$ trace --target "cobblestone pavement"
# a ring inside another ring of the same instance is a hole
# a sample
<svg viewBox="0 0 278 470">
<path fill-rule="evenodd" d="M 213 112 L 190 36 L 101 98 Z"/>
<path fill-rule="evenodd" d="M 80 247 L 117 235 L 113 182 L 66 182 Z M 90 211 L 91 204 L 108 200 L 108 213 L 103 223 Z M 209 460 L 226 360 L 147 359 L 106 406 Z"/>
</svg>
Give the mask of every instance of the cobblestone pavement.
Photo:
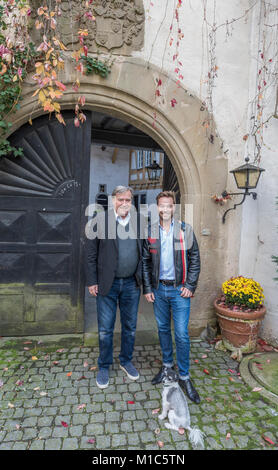
<svg viewBox="0 0 278 470">
<path fill-rule="evenodd" d="M 159 450 L 158 441 L 163 443 L 163 450 L 186 450 L 191 448 L 187 435 L 168 430 L 159 419 L 157 409 L 161 407 L 161 385 L 152 386 L 151 380 L 162 364 L 159 345 L 135 346 L 134 363 L 140 373 L 140 380 L 131 382 L 119 368 L 118 356 L 119 348 L 114 351 L 115 362 L 110 374 L 110 386 L 104 390 L 98 389 L 95 382 L 98 348 L 78 347 L 50 351 L 37 349 L 22 350 L 0 349 L 0 450 L 11 449 L 44 449 L 48 450 L 57 449 L 110 449 Z M 191 342 L 191 377 L 201 396 L 201 403 L 197 405 L 189 401 L 189 407 L 192 425 L 197 425 L 205 434 L 205 449 L 277 449 L 278 435 L 278 410 L 266 403 L 246 385 L 238 374 L 238 363 L 231 359 L 228 353 L 217 351 L 208 342 Z"/>
</svg>

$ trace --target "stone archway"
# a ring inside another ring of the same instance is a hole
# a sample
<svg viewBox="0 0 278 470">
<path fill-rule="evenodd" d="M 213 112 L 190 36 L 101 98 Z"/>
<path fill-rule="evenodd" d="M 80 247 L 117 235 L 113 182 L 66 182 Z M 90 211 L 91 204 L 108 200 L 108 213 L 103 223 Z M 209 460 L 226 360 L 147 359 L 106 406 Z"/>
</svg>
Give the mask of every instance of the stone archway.
<svg viewBox="0 0 278 470">
<path fill-rule="evenodd" d="M 90 76 L 82 76 L 79 93 L 86 97 L 86 109 L 100 111 L 129 122 L 150 136 L 160 144 L 170 159 L 178 178 L 182 205 L 190 204 L 193 208 L 193 225 L 200 247 L 202 259 L 202 270 L 198 289 L 192 308 L 191 333 L 197 333 L 205 326 L 212 315 L 212 302 L 223 279 L 223 260 L 226 250 L 226 243 L 221 222 L 221 217 L 211 199 L 211 195 L 222 191 L 227 179 L 227 161 L 222 152 L 220 142 L 214 129 L 212 138 L 208 139 L 207 130 L 203 123 L 208 119 L 207 112 L 203 110 L 200 100 L 183 87 L 177 85 L 172 78 L 139 59 L 118 57 L 113 64 L 112 71 L 108 78 L 104 79 L 96 75 Z M 31 76 L 25 82 L 23 89 L 23 98 L 20 109 L 13 118 L 11 133 L 28 121 L 30 114 L 33 118 L 42 114 L 36 105 L 36 97 L 32 96 L 34 88 Z M 63 79 L 69 90 L 62 98 L 62 109 L 74 109 L 76 95 L 70 91 L 75 71 L 68 68 Z M 158 78 L 162 81 L 161 92 L 163 99 L 159 104 L 154 96 Z M 174 96 L 177 105 L 171 107 L 171 100 Z"/>
</svg>

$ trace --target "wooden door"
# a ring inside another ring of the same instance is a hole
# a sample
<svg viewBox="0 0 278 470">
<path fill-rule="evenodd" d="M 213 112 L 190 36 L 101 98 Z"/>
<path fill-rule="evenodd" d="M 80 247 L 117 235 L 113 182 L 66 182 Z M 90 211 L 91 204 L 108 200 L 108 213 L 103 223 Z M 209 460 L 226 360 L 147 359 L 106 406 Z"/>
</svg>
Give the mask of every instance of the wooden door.
<svg viewBox="0 0 278 470">
<path fill-rule="evenodd" d="M 83 332 L 83 320 L 84 276 L 83 271 L 85 211 L 88 199 L 88 188 L 91 135 L 91 114 L 86 112 L 86 122 L 79 128 L 75 127 L 73 121 L 74 111 L 62 113 L 67 125 L 62 125 L 54 118 L 49 121 L 49 116 L 43 116 L 33 121 L 33 125 L 25 124 L 9 138 L 14 146 L 23 147 L 24 157 L 5 157 L 0 160 L 0 336 L 71 333 Z"/>
</svg>

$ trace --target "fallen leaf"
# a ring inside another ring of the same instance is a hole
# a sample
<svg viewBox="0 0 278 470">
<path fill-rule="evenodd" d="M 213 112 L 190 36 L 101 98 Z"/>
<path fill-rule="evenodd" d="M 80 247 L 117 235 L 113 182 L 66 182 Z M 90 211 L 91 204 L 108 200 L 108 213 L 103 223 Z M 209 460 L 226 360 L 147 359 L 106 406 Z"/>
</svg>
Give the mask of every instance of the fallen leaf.
<svg viewBox="0 0 278 470">
<path fill-rule="evenodd" d="M 95 439 L 89 439 L 87 442 L 91 444 L 94 444 L 95 443 Z"/>
<path fill-rule="evenodd" d="M 82 404 L 78 406 L 77 409 L 84 409 L 86 406 L 86 404 Z"/>
<path fill-rule="evenodd" d="M 266 436 L 262 435 L 262 437 L 267 443 L 271 445 L 275 445 L 275 444 L 271 439 Z"/>
<path fill-rule="evenodd" d="M 154 432 L 156 435 L 160 434 L 160 429 L 158 428 L 157 429 L 156 428 Z"/>
<path fill-rule="evenodd" d="M 41 387 L 37 387 L 32 390 L 36 391 L 40 389 L 40 388 Z"/>
<path fill-rule="evenodd" d="M 157 414 L 160 410 L 160 408 L 152 410 L 152 414 Z"/>
<path fill-rule="evenodd" d="M 236 371 L 232 369 L 228 369 L 228 371 L 232 373 L 236 373 Z"/>
<path fill-rule="evenodd" d="M 27 351 L 28 350 L 31 348 L 26 347 L 22 348 Z"/>
<path fill-rule="evenodd" d="M 157 443 L 160 448 L 164 447 L 164 442 L 160 441 L 157 441 Z"/>
<path fill-rule="evenodd" d="M 94 366 L 89 369 L 92 371 L 97 369 L 97 366 Z"/>
<path fill-rule="evenodd" d="M 233 382 L 234 382 L 234 381 L 233 377 L 229 377 L 229 380 Z"/>
<path fill-rule="evenodd" d="M 82 376 L 76 380 L 78 380 L 79 381 L 87 378 L 83 375 L 84 376 Z"/>
<path fill-rule="evenodd" d="M 194 360 L 195 363 L 199 363 L 199 360 L 197 359 Z"/>
<path fill-rule="evenodd" d="M 23 385 L 24 382 L 19 380 L 16 382 L 16 385 L 20 386 Z"/>
<path fill-rule="evenodd" d="M 15 426 L 17 430 L 20 429 L 21 426 L 18 424 L 15 425 Z"/>
<path fill-rule="evenodd" d="M 64 427 L 68 427 L 68 424 L 66 423 L 67 422 L 61 421 L 62 426 Z"/>
<path fill-rule="evenodd" d="M 32 356 L 32 360 L 34 361 L 39 359 L 35 356 Z"/>
<path fill-rule="evenodd" d="M 72 372 L 68 372 L 67 375 L 69 378 L 72 374 Z"/>
<path fill-rule="evenodd" d="M 46 396 L 47 394 L 47 392 L 40 392 L 41 397 L 42 396 Z"/>
<path fill-rule="evenodd" d="M 252 392 L 258 392 L 262 390 L 262 387 L 254 387 L 252 390 Z"/>
<path fill-rule="evenodd" d="M 32 342 L 30 341 L 27 341 L 23 342 L 23 344 L 32 344 Z"/>
<path fill-rule="evenodd" d="M 4 384 L 2 380 L 0 380 L 0 388 L 3 387 Z"/>
<path fill-rule="evenodd" d="M 88 367 L 88 362 L 86 360 L 84 363 L 84 367 Z"/>
<path fill-rule="evenodd" d="M 205 400 L 209 402 L 212 402 L 213 400 L 213 398 L 209 397 L 205 397 Z"/>
<path fill-rule="evenodd" d="M 185 431 L 184 430 L 183 428 L 179 428 L 178 433 L 181 435 L 183 435 Z"/>
<path fill-rule="evenodd" d="M 2 370 L 7 371 L 10 369 L 7 367 L 6 367 Z"/>
<path fill-rule="evenodd" d="M 231 438 L 231 434 L 229 433 L 227 433 L 226 437 L 226 441 L 227 440 Z"/>
<path fill-rule="evenodd" d="M 12 403 L 8 403 L 8 407 L 10 408 L 14 408 L 14 405 Z"/>
<path fill-rule="evenodd" d="M 53 365 L 58 365 L 59 363 L 59 361 L 53 361 Z"/>
<path fill-rule="evenodd" d="M 133 401 L 127 401 L 128 404 L 135 404 L 135 402 Z"/>
<path fill-rule="evenodd" d="M 203 359 L 209 357 L 205 354 L 203 354 L 202 357 Z"/>
<path fill-rule="evenodd" d="M 55 352 L 61 353 L 65 351 L 64 349 L 59 349 Z"/>
<path fill-rule="evenodd" d="M 210 375 L 210 373 L 207 369 L 203 369 L 203 372 L 207 374 L 208 375 Z"/>
<path fill-rule="evenodd" d="M 243 400 L 241 396 L 240 396 L 238 392 L 236 394 L 236 398 L 240 401 L 242 402 Z"/>
</svg>

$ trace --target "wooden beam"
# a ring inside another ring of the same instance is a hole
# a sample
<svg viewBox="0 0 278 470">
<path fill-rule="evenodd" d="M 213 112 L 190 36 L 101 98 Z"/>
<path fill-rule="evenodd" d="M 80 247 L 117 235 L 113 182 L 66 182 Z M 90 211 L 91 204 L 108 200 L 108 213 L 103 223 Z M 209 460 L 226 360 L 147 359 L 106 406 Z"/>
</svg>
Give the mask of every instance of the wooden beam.
<svg viewBox="0 0 278 470">
<path fill-rule="evenodd" d="M 117 156 L 119 149 L 120 148 L 115 148 L 112 155 L 112 163 L 114 164 L 116 161 Z"/>
<path fill-rule="evenodd" d="M 159 145 L 150 137 L 144 134 L 139 134 L 129 133 L 118 131 L 104 130 L 97 128 L 92 127 L 92 143 L 95 143 L 107 145 L 134 149 L 135 148 L 140 148 L 148 150 L 163 151 Z"/>
</svg>

